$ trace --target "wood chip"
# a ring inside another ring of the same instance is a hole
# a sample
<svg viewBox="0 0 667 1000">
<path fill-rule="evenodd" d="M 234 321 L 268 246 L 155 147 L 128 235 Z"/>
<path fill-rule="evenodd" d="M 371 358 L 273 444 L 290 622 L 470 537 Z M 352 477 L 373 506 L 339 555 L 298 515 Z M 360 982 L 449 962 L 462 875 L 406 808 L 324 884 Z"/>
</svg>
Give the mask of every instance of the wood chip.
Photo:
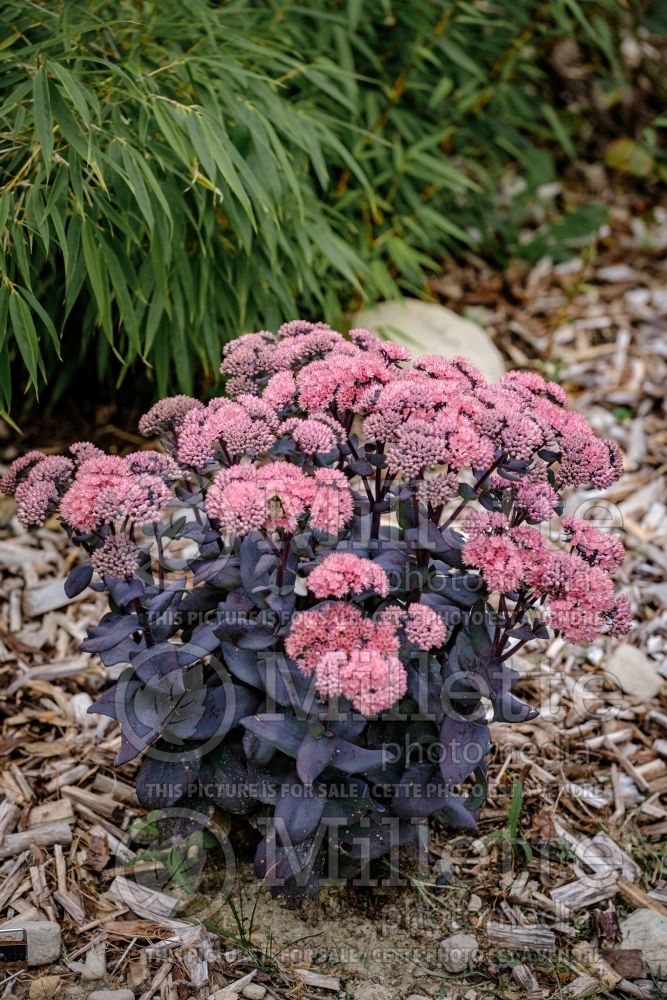
<svg viewBox="0 0 667 1000">
<path fill-rule="evenodd" d="M 496 946 L 510 950 L 535 950 L 554 951 L 556 947 L 556 940 L 554 932 L 546 926 L 538 925 L 515 925 L 489 921 L 485 927 L 485 933 L 490 942 Z"/>
</svg>

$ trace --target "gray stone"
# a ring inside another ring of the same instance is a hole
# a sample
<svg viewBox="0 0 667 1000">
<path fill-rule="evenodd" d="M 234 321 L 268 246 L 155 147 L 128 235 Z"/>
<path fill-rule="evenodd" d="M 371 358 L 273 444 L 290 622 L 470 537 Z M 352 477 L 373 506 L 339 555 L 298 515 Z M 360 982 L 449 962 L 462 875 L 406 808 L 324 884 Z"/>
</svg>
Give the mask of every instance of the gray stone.
<svg viewBox="0 0 667 1000">
<path fill-rule="evenodd" d="M 12 928 L 25 930 L 27 943 L 27 962 L 29 966 L 38 966 L 51 964 L 57 962 L 60 956 L 61 944 L 61 929 L 58 923 L 50 921 L 33 921 L 17 918 L 3 924 L 5 929 Z"/>
<path fill-rule="evenodd" d="M 641 650 L 627 643 L 622 643 L 615 647 L 606 665 L 606 672 L 615 679 L 623 691 L 634 698 L 643 701 L 650 700 L 656 697 L 662 685 L 662 681 L 657 669 L 657 664 L 653 661 Z"/>
<path fill-rule="evenodd" d="M 473 893 L 470 897 L 467 908 L 469 912 L 474 913 L 480 912 L 483 906 L 483 902 L 481 898 L 477 895 Z"/>
<path fill-rule="evenodd" d="M 129 989 L 109 990 L 104 989 L 95 991 L 89 994 L 87 1000 L 135 1000 L 135 995 L 133 991 Z"/>
<path fill-rule="evenodd" d="M 438 304 L 412 299 L 385 301 L 370 309 L 362 311 L 354 317 L 354 325 L 365 328 L 402 343 L 414 357 L 425 354 L 436 354 L 446 358 L 463 355 L 476 365 L 488 381 L 495 382 L 501 378 L 505 371 L 503 359 L 488 333 L 478 324 Z"/>
<path fill-rule="evenodd" d="M 429 1000 L 431 999 L 423 995 L 413 994 L 412 994 L 406 999 L 409 1000 Z"/>
<path fill-rule="evenodd" d="M 643 908 L 635 911 L 620 924 L 622 936 L 622 947 L 641 950 L 644 964 L 648 972 L 656 977 L 667 977 L 667 917 L 649 908 Z"/>
<path fill-rule="evenodd" d="M 95 981 L 105 978 L 107 969 L 106 956 L 106 950 L 104 945 L 99 949 L 91 948 L 86 954 L 83 972 L 81 974 L 82 981 Z"/>
<path fill-rule="evenodd" d="M 251 1000 L 263 1000 L 267 992 L 266 988 L 260 984 L 251 983 L 242 990 L 242 996 Z"/>
<path fill-rule="evenodd" d="M 441 963 L 447 971 L 453 974 L 463 972 L 477 957 L 479 953 L 479 947 L 476 937 L 471 934 L 462 933 L 453 935 L 440 943 L 439 952 Z"/>
</svg>

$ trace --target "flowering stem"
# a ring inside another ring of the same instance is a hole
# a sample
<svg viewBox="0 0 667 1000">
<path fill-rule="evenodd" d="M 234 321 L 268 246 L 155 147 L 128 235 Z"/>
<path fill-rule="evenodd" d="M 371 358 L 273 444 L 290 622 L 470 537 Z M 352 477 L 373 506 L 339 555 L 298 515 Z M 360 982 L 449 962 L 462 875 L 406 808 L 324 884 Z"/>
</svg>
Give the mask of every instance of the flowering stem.
<svg viewBox="0 0 667 1000">
<path fill-rule="evenodd" d="M 138 597 L 133 599 L 133 606 L 138 618 L 144 617 L 145 619 L 144 630 L 147 646 L 151 648 L 154 644 L 154 640 L 147 619 L 147 615 Z"/>
<path fill-rule="evenodd" d="M 162 541 L 162 537 L 160 533 L 160 527 L 157 522 L 153 522 L 154 533 L 155 535 L 158 555 L 157 557 L 158 567 L 159 589 L 161 593 L 164 590 L 165 578 L 164 553 Z"/>
<path fill-rule="evenodd" d="M 503 462 L 506 457 L 504 451 L 478 480 L 474 484 L 475 491 L 478 492 L 480 488 L 483 484 Z M 457 518 L 461 512 L 469 502 L 467 498 L 462 500 L 453 513 L 441 527 L 441 531 L 450 526 Z"/>
</svg>

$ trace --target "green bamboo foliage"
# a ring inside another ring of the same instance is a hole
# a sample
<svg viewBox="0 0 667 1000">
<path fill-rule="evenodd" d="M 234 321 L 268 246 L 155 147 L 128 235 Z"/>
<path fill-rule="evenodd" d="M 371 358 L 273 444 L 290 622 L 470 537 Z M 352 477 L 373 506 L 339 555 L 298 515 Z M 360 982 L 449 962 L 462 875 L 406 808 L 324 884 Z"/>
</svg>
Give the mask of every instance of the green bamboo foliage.
<svg viewBox="0 0 667 1000">
<path fill-rule="evenodd" d="M 241 331 L 275 324 L 298 313 L 336 320 L 351 301 L 422 292 L 426 274 L 457 249 L 480 241 L 468 224 L 494 191 L 498 171 L 509 161 L 528 162 L 540 145 L 574 156 L 577 139 L 573 123 L 554 98 L 545 58 L 554 39 L 578 35 L 592 73 L 614 79 L 621 73 L 616 53 L 620 25 L 628 13 L 623 0 L 525 0 L 517 4 L 453 0 L 341 0 L 330 2 L 158 0 L 6 0 L 0 39 L 0 127 L 2 152 L 0 330 L 0 411 L 10 413 L 13 389 L 61 394 L 81 363 L 95 357 L 100 380 L 124 381 L 130 372 L 152 381 L 156 392 L 192 391 L 195 371 L 216 371 L 222 342 Z"/>
</svg>

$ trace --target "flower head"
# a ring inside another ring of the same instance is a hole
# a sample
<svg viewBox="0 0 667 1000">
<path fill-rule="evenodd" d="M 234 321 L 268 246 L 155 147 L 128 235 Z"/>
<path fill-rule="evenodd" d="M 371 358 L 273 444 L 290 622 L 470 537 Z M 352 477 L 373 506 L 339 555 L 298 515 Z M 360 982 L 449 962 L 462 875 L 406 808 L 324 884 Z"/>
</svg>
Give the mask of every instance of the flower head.
<svg viewBox="0 0 667 1000">
<path fill-rule="evenodd" d="M 200 409 L 204 407 L 202 403 L 186 395 L 177 395 L 172 397 L 168 397 L 157 402 L 141 417 L 138 424 L 140 433 L 145 436 L 162 435 L 177 430 L 186 414 L 193 409 Z"/>
<path fill-rule="evenodd" d="M 596 565 L 606 570 L 612 570 L 621 565 L 624 558 L 624 547 L 619 537 L 610 532 L 604 532 L 595 527 L 591 522 L 582 519 L 570 518 L 564 518 L 562 524 L 567 537 L 578 554 L 591 564 Z"/>
<path fill-rule="evenodd" d="M 91 554 L 90 561 L 93 568 L 100 576 L 106 576 L 119 579 L 132 577 L 140 562 L 140 551 L 127 535 L 115 535 L 107 537 L 103 545 L 99 547 Z"/>
<path fill-rule="evenodd" d="M 405 626 L 405 633 L 408 640 L 413 643 L 421 650 L 427 650 L 440 647 L 444 644 L 447 634 L 447 626 L 438 613 L 429 606 L 418 603 L 411 603 L 407 609 L 407 618 Z"/>
<path fill-rule="evenodd" d="M 353 594 L 360 595 L 370 590 L 385 598 L 389 591 L 389 579 L 384 570 L 370 559 L 359 557 L 352 553 L 341 552 L 328 555 L 308 576 L 308 588 L 317 598 L 333 597 L 342 598 Z"/>
<path fill-rule="evenodd" d="M 73 472 L 74 464 L 72 460 L 62 456 L 48 456 L 39 461 L 31 467 L 25 478 L 18 483 L 15 493 L 18 520 L 26 526 L 42 525 L 48 513 L 55 510 L 65 487 Z"/>
<path fill-rule="evenodd" d="M 314 478 L 315 489 L 311 504 L 310 519 L 311 525 L 318 530 L 334 535 L 338 534 L 351 519 L 354 512 L 353 498 L 347 479 L 341 471 L 328 468 L 320 468 L 315 471 Z"/>
<path fill-rule="evenodd" d="M 302 419 L 295 417 L 287 420 L 282 426 L 281 430 L 291 435 L 296 445 L 303 454 L 312 455 L 319 453 L 325 454 L 333 450 L 339 442 L 341 432 L 340 427 L 337 434 L 330 424 L 314 417 Z"/>
<path fill-rule="evenodd" d="M 15 494 L 16 489 L 19 482 L 26 477 L 31 468 L 46 458 L 45 454 L 41 451 L 37 450 L 32 450 L 14 460 L 0 479 L 0 493 L 11 496 Z"/>
</svg>

